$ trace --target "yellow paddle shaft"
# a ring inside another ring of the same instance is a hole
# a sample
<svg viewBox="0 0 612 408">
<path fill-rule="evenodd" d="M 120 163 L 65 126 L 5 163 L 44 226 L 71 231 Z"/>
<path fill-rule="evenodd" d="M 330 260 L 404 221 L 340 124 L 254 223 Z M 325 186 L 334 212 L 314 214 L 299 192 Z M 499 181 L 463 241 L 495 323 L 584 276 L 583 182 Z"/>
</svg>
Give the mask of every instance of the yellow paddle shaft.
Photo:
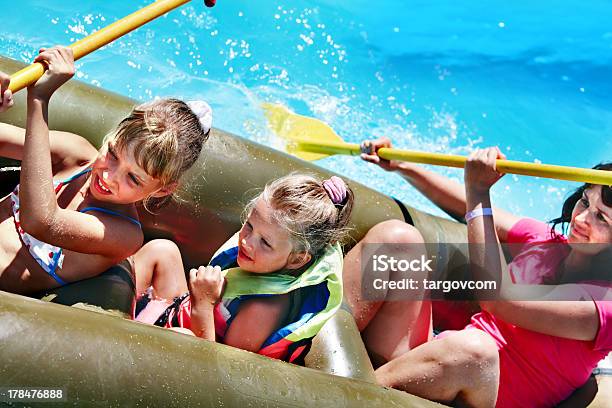
<svg viewBox="0 0 612 408">
<path fill-rule="evenodd" d="M 507 160 L 497 160 L 496 167 L 499 172 L 532 176 L 606 185 L 612 185 L 612 171 L 587 169 Z M 446 154 L 422 152 L 409 150 L 389 148 L 380 148 L 377 154 L 382 158 L 388 160 L 394 160 L 452 167 L 463 168 L 467 158 L 463 156 Z M 296 150 L 307 151 L 312 153 L 331 154 L 358 155 L 361 153 L 359 145 L 341 142 L 312 142 L 297 140 L 291 146 Z"/>
<path fill-rule="evenodd" d="M 75 60 L 76 60 L 100 48 L 116 39 L 158 17 L 192 0 L 159 0 L 113 23 L 90 35 L 68 46 L 73 50 Z M 14 93 L 36 82 L 44 73 L 45 67 L 40 63 L 34 63 L 12 75 L 9 88 Z"/>
</svg>

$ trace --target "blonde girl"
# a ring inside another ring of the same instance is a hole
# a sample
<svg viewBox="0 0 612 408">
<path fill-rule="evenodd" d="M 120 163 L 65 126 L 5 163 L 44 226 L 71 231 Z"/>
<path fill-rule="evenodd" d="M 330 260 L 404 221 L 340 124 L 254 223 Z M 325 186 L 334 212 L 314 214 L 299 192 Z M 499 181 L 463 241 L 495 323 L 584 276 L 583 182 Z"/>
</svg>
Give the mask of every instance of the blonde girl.
<svg viewBox="0 0 612 408">
<path fill-rule="evenodd" d="M 140 304 L 136 307 L 137 320 L 165 327 L 176 327 L 189 330 L 199 337 L 291 362 L 298 362 L 307 352 L 311 339 L 339 307 L 342 299 L 341 275 L 343 256 L 338 243 L 345 234 L 353 203 L 353 193 L 339 176 L 324 181 L 308 175 L 293 174 L 269 183 L 262 193 L 251 201 L 245 210 L 246 218 L 240 231 L 218 250 L 210 265 L 192 269 L 189 274 L 189 291 L 178 248 L 171 241 L 157 240 L 149 243 L 135 256 L 137 275 L 140 290 L 152 284 L 148 294 L 140 298 Z"/>
<path fill-rule="evenodd" d="M 20 184 L 12 193 L 0 200 L 0 289 L 16 293 L 26 294 L 64 285 L 71 282 L 95 276 L 134 253 L 143 245 L 143 234 L 135 205 L 144 201 L 145 205 L 162 204 L 176 189 L 181 174 L 195 162 L 211 128 L 183 102 L 176 100 L 161 100 L 136 107 L 106 139 L 99 151 L 78 135 L 62 132 L 50 132 L 48 126 L 48 104 L 53 93 L 74 74 L 73 52 L 68 48 L 57 47 L 42 50 L 35 60 L 49 67 L 44 75 L 28 89 L 26 130 L 6 124 L 0 124 L 0 156 L 21 160 Z M 2 109 L 7 109 L 13 100 L 3 87 Z M 210 118 L 209 110 L 202 116 Z"/>
</svg>

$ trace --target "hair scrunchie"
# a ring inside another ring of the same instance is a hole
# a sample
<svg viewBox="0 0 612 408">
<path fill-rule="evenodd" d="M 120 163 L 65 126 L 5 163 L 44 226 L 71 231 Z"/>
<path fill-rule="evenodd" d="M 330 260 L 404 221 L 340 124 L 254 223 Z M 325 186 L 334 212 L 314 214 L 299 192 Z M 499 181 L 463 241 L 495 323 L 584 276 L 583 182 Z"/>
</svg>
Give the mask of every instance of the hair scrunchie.
<svg viewBox="0 0 612 408">
<path fill-rule="evenodd" d="M 186 103 L 193 113 L 197 116 L 201 126 L 206 134 L 211 130 L 212 126 L 212 110 L 210 106 L 206 102 L 199 100 L 192 101 L 187 101 Z"/>
<path fill-rule="evenodd" d="M 347 196 L 347 186 L 345 182 L 341 178 L 333 175 L 330 179 L 324 180 L 322 184 L 328 195 L 332 201 L 336 205 L 343 204 Z"/>
</svg>

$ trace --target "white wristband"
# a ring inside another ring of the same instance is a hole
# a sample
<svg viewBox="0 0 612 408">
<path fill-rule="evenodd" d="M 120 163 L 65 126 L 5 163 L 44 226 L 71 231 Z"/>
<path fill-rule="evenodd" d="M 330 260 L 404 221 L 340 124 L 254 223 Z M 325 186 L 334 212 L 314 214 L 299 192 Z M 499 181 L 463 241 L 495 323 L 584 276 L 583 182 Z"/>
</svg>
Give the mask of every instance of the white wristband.
<svg viewBox="0 0 612 408">
<path fill-rule="evenodd" d="M 465 214 L 465 221 L 467 222 L 475 218 L 482 216 L 492 216 L 493 214 L 492 208 L 480 208 L 470 211 Z"/>
</svg>

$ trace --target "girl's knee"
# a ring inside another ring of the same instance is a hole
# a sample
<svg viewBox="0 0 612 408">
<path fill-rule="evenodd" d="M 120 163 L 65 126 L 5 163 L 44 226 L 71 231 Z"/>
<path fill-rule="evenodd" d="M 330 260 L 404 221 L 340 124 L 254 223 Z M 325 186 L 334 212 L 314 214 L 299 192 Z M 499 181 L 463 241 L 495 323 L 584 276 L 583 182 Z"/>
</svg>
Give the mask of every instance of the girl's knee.
<svg viewBox="0 0 612 408">
<path fill-rule="evenodd" d="M 164 254 L 166 255 L 180 253 L 178 246 L 172 241 L 167 239 L 155 239 L 150 241 L 144 246 L 151 252 Z"/>
<path fill-rule="evenodd" d="M 175 262 L 178 258 L 180 261 L 181 257 L 180 251 L 178 247 L 173 241 L 165 239 L 155 239 L 145 244 L 142 249 L 142 254 L 150 259 L 153 259 L 157 261 L 167 261 Z"/>
<path fill-rule="evenodd" d="M 499 353 L 495 342 L 488 334 L 476 329 L 469 329 L 458 332 L 457 334 L 448 337 L 449 343 L 451 343 L 449 347 L 455 350 L 455 354 L 464 357 L 461 359 L 473 362 L 486 363 L 492 363 L 497 364 L 499 359 Z"/>
<path fill-rule="evenodd" d="M 423 243 L 424 240 L 421 234 L 415 227 L 400 220 L 388 220 L 377 224 L 368 231 L 365 238 L 368 242 L 377 243 L 397 243 L 402 244 Z"/>
<path fill-rule="evenodd" d="M 496 400 L 499 383 L 499 352 L 496 343 L 488 334 L 476 329 L 469 329 L 459 333 L 463 335 L 455 337 L 458 358 L 453 365 L 454 371 L 459 374 L 463 382 L 461 392 L 457 395 L 454 403 L 463 406 L 493 406 Z"/>
<path fill-rule="evenodd" d="M 149 241 L 136 256 L 137 278 L 140 276 L 140 282 L 138 290 L 143 291 L 147 286 L 152 285 L 156 296 L 169 299 L 182 294 L 187 291 L 187 284 L 180 251 L 176 244 L 170 240 L 160 239 Z"/>
</svg>

